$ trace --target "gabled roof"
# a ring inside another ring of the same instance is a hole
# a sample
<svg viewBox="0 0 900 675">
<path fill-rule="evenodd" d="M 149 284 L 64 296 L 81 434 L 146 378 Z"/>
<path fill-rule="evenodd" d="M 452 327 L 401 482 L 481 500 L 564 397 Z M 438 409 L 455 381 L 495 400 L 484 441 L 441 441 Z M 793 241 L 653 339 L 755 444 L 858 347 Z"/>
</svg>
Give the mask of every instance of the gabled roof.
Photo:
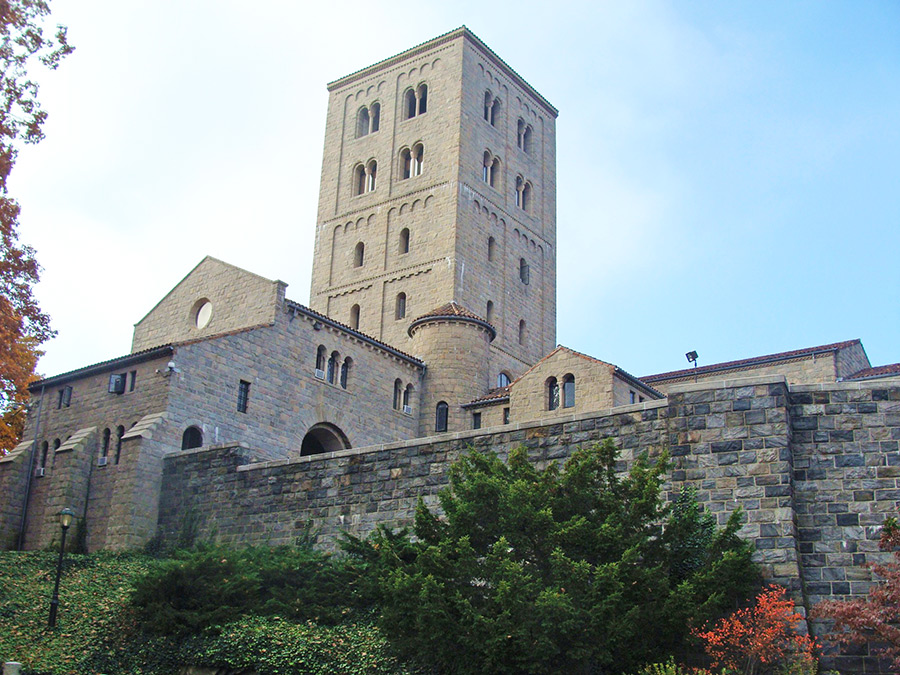
<svg viewBox="0 0 900 675">
<path fill-rule="evenodd" d="M 842 342 L 744 359 L 673 371 L 641 377 L 640 379 L 646 382 L 657 382 L 684 377 L 737 369 L 800 358 L 827 353 L 833 353 L 860 343 L 859 339 Z"/>
<path fill-rule="evenodd" d="M 886 377 L 895 377 L 900 376 L 900 363 L 885 365 L 863 369 L 843 379 L 846 380 L 857 380 L 874 379 Z"/>
<path fill-rule="evenodd" d="M 478 324 L 488 329 L 491 334 L 491 341 L 496 337 L 496 330 L 493 325 L 483 318 L 458 303 L 451 301 L 416 318 L 410 325 L 407 331 L 411 338 L 415 328 L 424 323 L 443 320 L 460 320 Z"/>
</svg>

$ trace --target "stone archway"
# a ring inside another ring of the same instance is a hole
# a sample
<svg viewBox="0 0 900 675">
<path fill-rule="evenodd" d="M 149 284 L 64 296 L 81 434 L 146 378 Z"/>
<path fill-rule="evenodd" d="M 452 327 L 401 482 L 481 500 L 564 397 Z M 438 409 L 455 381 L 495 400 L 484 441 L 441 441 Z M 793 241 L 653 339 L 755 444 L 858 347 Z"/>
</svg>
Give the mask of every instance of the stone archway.
<svg viewBox="0 0 900 675">
<path fill-rule="evenodd" d="M 349 441 L 346 436 L 337 426 L 327 423 L 320 423 L 311 427 L 304 437 L 302 442 L 300 456 L 307 456 L 347 449 L 351 447 Z"/>
</svg>

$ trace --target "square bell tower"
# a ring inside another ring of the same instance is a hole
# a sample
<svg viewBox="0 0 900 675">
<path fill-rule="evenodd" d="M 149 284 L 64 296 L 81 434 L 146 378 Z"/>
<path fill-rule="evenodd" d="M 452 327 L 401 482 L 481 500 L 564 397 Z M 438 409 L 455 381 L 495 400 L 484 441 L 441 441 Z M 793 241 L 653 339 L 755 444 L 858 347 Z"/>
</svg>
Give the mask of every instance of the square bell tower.
<svg viewBox="0 0 900 675">
<path fill-rule="evenodd" d="M 411 347 L 407 330 L 412 320 L 449 302 L 457 302 L 493 325 L 498 333 L 491 345 L 490 379 L 493 383 L 517 376 L 556 346 L 556 109 L 467 28 L 463 27 L 330 83 L 310 300 L 310 307 L 407 352 Z"/>
</svg>

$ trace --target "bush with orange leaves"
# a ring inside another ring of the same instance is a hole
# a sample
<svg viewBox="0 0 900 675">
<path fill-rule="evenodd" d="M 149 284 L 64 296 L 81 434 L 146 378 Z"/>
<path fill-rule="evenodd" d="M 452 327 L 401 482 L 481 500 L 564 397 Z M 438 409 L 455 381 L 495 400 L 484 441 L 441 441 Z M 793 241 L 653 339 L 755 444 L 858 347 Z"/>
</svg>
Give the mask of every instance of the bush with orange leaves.
<svg viewBox="0 0 900 675">
<path fill-rule="evenodd" d="M 831 619 L 835 621 L 832 632 L 826 639 L 843 646 L 872 642 L 878 645 L 873 651 L 878 655 L 892 659 L 892 667 L 900 671 L 900 523 L 894 516 L 885 520 L 882 527 L 879 545 L 882 551 L 894 553 L 895 562 L 882 564 L 868 563 L 862 564 L 881 578 L 881 582 L 871 588 L 867 597 L 843 601 L 829 600 L 818 603 L 813 610 L 813 617 Z"/>
<path fill-rule="evenodd" d="M 771 673 L 815 673 L 817 666 L 815 639 L 797 631 L 805 618 L 796 612 L 793 601 L 787 598 L 785 588 L 771 584 L 758 595 L 754 605 L 737 611 L 705 630 L 695 630 L 694 635 L 704 642 L 706 653 L 712 658 L 712 668 L 725 668 L 727 672 L 742 673 L 746 675 L 761 675 Z"/>
</svg>

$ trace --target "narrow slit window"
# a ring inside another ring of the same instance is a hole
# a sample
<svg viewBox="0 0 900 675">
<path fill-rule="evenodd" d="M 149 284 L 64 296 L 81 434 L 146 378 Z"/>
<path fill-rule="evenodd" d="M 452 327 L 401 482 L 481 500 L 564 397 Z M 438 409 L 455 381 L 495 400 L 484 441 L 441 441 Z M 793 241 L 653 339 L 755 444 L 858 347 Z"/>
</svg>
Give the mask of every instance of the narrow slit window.
<svg viewBox="0 0 900 675">
<path fill-rule="evenodd" d="M 237 412 L 246 413 L 248 408 L 250 391 L 250 382 L 242 380 L 240 380 L 239 385 L 237 405 Z"/>
<path fill-rule="evenodd" d="M 399 320 L 405 318 L 406 314 L 406 306 L 407 298 L 405 293 L 401 292 L 396 296 L 395 307 L 395 320 Z"/>
<path fill-rule="evenodd" d="M 567 374 L 563 380 L 563 407 L 570 408 L 575 406 L 575 396 L 576 392 L 575 387 L 575 379 L 573 375 Z"/>
<path fill-rule="evenodd" d="M 403 228 L 400 233 L 399 240 L 398 251 L 400 255 L 405 254 L 409 252 L 410 240 L 410 232 L 408 228 Z"/>
<path fill-rule="evenodd" d="M 351 308 L 350 313 L 350 319 L 349 326 L 355 330 L 359 330 L 360 318 L 360 307 L 358 304 L 354 304 Z"/>
<path fill-rule="evenodd" d="M 442 401 L 436 405 L 435 424 L 435 432 L 446 432 L 448 428 L 449 407 L 447 403 Z"/>
</svg>

